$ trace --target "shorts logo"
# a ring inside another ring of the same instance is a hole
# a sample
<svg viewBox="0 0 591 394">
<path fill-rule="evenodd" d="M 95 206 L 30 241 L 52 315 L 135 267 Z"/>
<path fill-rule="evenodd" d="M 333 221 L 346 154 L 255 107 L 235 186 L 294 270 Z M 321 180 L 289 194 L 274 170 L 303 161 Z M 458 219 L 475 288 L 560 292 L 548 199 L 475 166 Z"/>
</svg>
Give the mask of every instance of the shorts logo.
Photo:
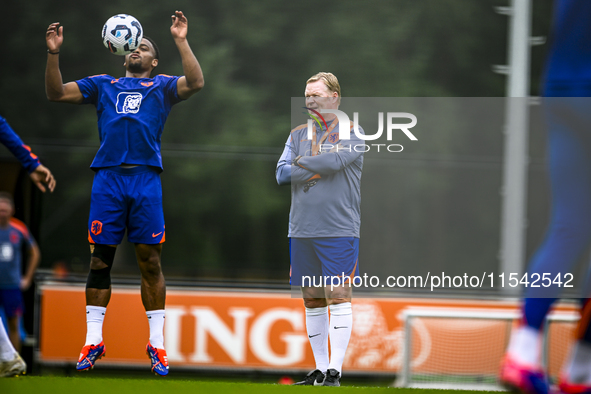
<svg viewBox="0 0 591 394">
<path fill-rule="evenodd" d="M 117 97 L 116 109 L 117 113 L 124 114 L 130 113 L 134 114 L 139 112 L 143 96 L 139 93 L 133 92 L 120 92 Z"/>
<path fill-rule="evenodd" d="M 99 235 L 102 231 L 102 226 L 103 226 L 102 222 L 96 220 L 91 223 L 91 232 L 95 235 Z"/>
<path fill-rule="evenodd" d="M 163 233 L 161 232 L 160 232 L 156 234 L 153 233 L 152 236 L 154 238 L 160 235 L 161 234 Z"/>
</svg>

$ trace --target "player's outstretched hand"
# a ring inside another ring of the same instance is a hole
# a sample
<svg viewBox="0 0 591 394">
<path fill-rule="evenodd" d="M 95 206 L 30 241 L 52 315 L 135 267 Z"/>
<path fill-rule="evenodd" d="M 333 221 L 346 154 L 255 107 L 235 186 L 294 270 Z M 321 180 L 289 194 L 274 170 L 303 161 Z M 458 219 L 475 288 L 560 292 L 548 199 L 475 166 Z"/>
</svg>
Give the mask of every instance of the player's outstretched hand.
<svg viewBox="0 0 591 394">
<path fill-rule="evenodd" d="M 175 11 L 175 14 L 171 16 L 172 20 L 171 33 L 174 39 L 185 39 L 187 35 L 188 29 L 188 20 L 184 15 L 182 11 Z"/>
<path fill-rule="evenodd" d="M 35 184 L 42 192 L 46 192 L 46 189 L 44 185 L 46 185 L 50 192 L 53 192 L 56 185 L 56 181 L 53 175 L 50 170 L 46 167 L 40 164 L 31 174 L 30 172 L 30 177 Z"/>
<path fill-rule="evenodd" d="M 58 52 L 63 42 L 63 26 L 59 26 L 59 22 L 50 24 L 47 30 L 46 35 L 46 41 L 48 50 L 52 52 Z"/>
</svg>

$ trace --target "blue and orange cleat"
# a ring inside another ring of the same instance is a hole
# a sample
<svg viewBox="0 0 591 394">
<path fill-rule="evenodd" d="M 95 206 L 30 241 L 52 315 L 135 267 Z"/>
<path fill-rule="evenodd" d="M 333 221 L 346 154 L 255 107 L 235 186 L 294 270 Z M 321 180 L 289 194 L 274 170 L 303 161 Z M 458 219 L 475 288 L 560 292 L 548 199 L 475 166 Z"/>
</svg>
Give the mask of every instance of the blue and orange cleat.
<svg viewBox="0 0 591 394">
<path fill-rule="evenodd" d="M 146 349 L 146 353 L 150 358 L 152 367 L 151 370 L 153 372 L 158 376 L 165 376 L 169 374 L 169 369 L 167 355 L 166 351 L 163 349 L 159 349 L 155 348 L 148 342 Z"/>
<path fill-rule="evenodd" d="M 82 348 L 78 362 L 76 368 L 79 371 L 85 371 L 89 370 L 93 368 L 96 361 L 106 355 L 105 346 L 102 340 L 101 343 L 97 345 L 87 345 Z"/>
<path fill-rule="evenodd" d="M 539 368 L 518 363 L 507 354 L 504 359 L 501 365 L 500 380 L 503 386 L 504 386 L 511 391 L 526 394 L 548 394 L 549 390 L 549 385 L 546 376 L 543 371 Z"/>
<path fill-rule="evenodd" d="M 558 387 L 560 392 L 567 394 L 591 394 L 591 385 L 587 384 L 575 383 L 569 382 L 567 377 L 563 374 L 561 374 L 558 381 Z"/>
</svg>

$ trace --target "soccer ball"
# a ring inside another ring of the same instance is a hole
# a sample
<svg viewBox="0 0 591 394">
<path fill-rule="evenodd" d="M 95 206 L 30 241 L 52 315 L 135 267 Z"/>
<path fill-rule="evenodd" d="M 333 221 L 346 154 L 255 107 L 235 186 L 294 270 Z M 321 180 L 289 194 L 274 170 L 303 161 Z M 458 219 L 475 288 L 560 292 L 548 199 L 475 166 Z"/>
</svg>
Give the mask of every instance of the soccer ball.
<svg viewBox="0 0 591 394">
<path fill-rule="evenodd" d="M 119 14 L 113 16 L 107 20 L 102 29 L 102 39 L 105 46 L 115 55 L 126 55 L 134 51 L 140 44 L 143 37 L 143 30 L 141 25 L 137 19 L 130 15 L 124 14 Z"/>
</svg>

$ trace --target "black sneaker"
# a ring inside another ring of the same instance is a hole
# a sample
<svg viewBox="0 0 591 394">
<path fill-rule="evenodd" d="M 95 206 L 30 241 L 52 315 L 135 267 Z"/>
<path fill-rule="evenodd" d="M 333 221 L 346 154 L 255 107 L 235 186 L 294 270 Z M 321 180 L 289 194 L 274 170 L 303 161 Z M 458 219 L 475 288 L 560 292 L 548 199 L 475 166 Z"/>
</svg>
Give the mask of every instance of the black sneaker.
<svg viewBox="0 0 591 394">
<path fill-rule="evenodd" d="M 293 385 L 307 385 L 322 386 L 324 381 L 325 377 L 324 373 L 317 369 L 312 371 L 307 374 L 305 379 L 302 381 L 294 383 Z"/>
<path fill-rule="evenodd" d="M 328 369 L 323 384 L 323 386 L 333 386 L 337 387 L 340 386 L 340 373 L 335 369 Z"/>
</svg>

